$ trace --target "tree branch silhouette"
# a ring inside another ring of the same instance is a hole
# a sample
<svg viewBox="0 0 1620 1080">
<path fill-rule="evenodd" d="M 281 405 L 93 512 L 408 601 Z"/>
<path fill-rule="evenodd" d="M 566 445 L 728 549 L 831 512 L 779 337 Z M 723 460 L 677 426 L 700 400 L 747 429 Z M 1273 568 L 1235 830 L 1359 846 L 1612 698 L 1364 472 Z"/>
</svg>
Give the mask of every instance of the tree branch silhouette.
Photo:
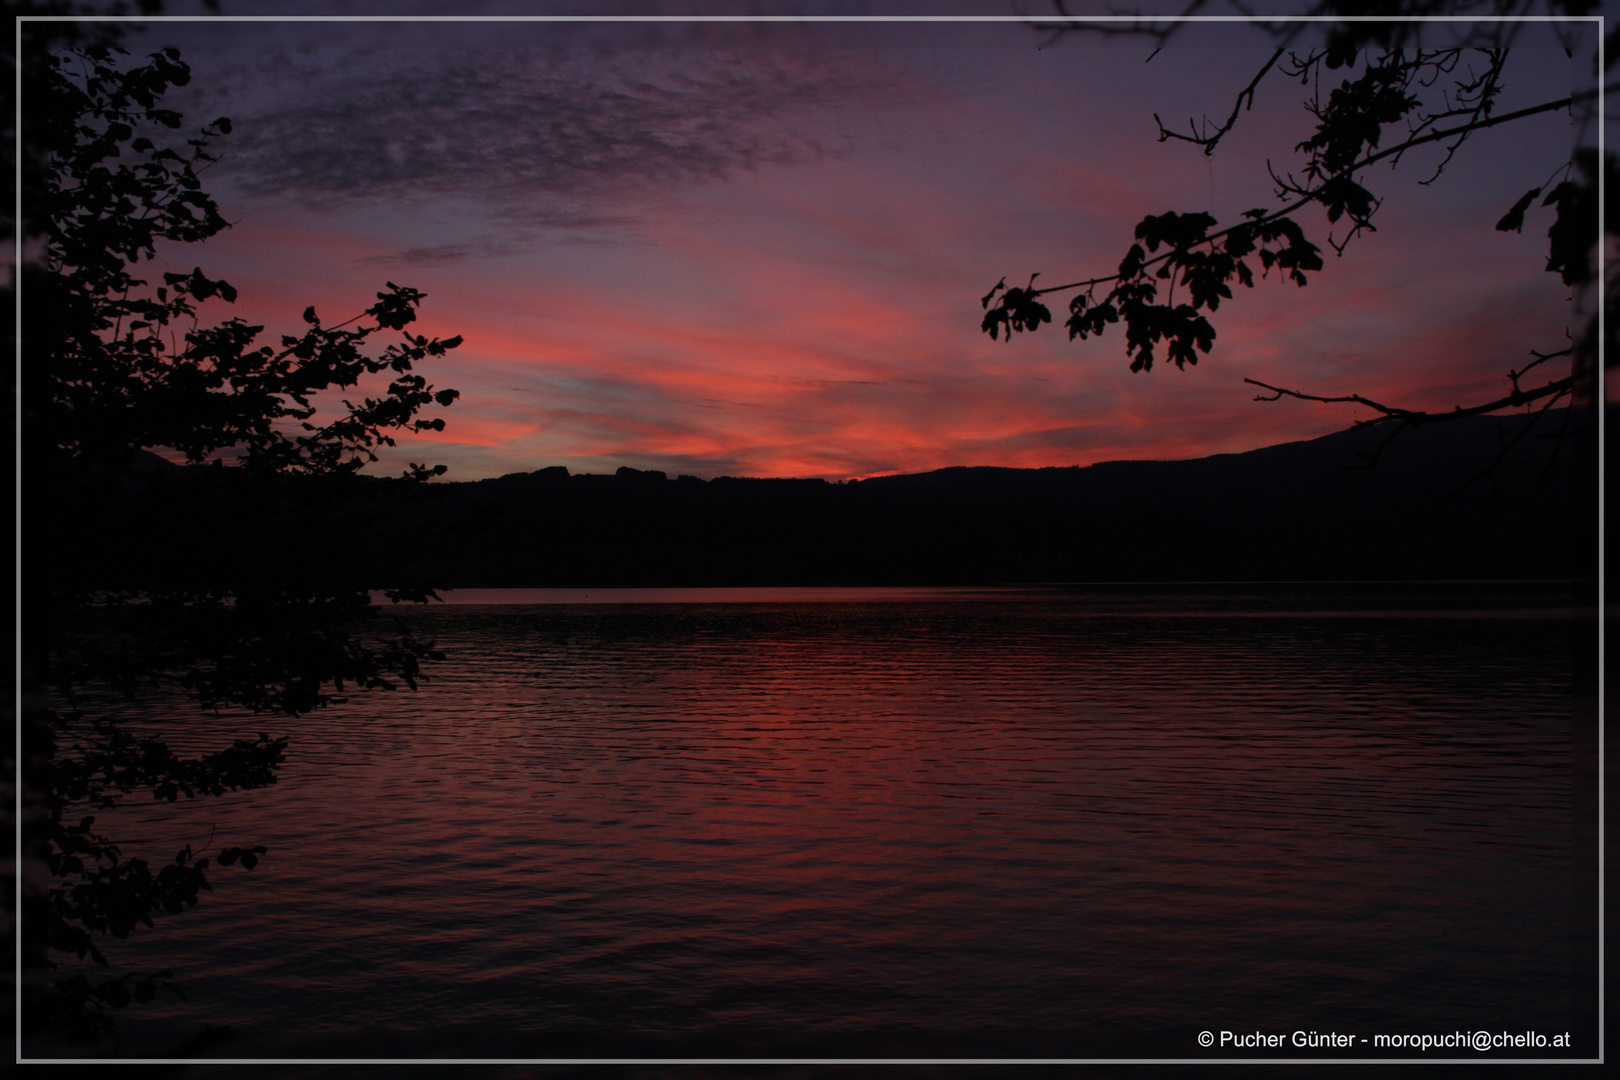
<svg viewBox="0 0 1620 1080">
<path fill-rule="evenodd" d="M 1212 155 L 1222 138 L 1234 128 L 1242 112 L 1252 109 L 1256 89 L 1285 52 L 1284 48 L 1278 48 L 1245 88 L 1239 92 L 1227 120 L 1211 133 L 1208 128 L 1208 117 L 1205 118 L 1204 129 L 1201 133 L 1196 124 L 1189 120 L 1190 134 L 1184 135 L 1166 128 L 1158 114 L 1154 113 L 1154 119 L 1159 128 L 1159 141 L 1178 140 L 1190 142 L 1203 147 L 1206 156 Z"/>
<path fill-rule="evenodd" d="M 1314 87 L 1305 103 L 1316 129 L 1293 148 L 1305 158 L 1295 170 L 1265 164 L 1279 207 L 1248 210 L 1239 222 L 1222 227 L 1209 212 L 1170 212 L 1146 217 L 1135 227 L 1135 241 L 1114 271 L 1046 287 L 1007 287 L 1005 277 L 983 297 L 981 329 L 995 339 L 1032 331 L 1053 320 L 1043 296 L 1074 291 L 1066 324 L 1071 339 L 1101 335 L 1111 324 L 1122 324 L 1131 371 L 1150 371 L 1160 354 L 1183 369 L 1211 351 L 1218 335 L 1210 317 L 1233 294 L 1234 283 L 1250 288 L 1273 270 L 1302 288 L 1323 266 L 1320 249 L 1302 229 L 1303 211 L 1320 205 L 1330 226 L 1325 243 L 1341 256 L 1359 234 L 1376 231 L 1374 218 L 1384 199 L 1369 188 L 1366 170 L 1383 162 L 1395 167 L 1414 149 L 1440 143 L 1444 153 L 1422 185 L 1434 184 L 1473 134 L 1540 115 L 1588 107 L 1610 88 L 1599 86 L 1504 112 L 1494 111 L 1504 84 L 1514 24 L 1502 21 L 1488 34 L 1453 22 L 1462 43 L 1435 48 L 1421 44 L 1422 18 L 1478 7 L 1460 0 L 1402 0 L 1371 11 L 1336 0 L 1325 0 L 1305 13 L 1318 16 L 1377 15 L 1328 23 L 1320 45 L 1295 48 L 1312 24 L 1298 19 L 1254 20 L 1279 43 L 1240 91 L 1224 121 L 1189 121 L 1187 133 L 1172 130 L 1155 114 L 1159 141 L 1191 142 L 1210 155 L 1250 108 L 1262 84 L 1273 75 Z M 1359 394 L 1324 394 L 1288 389 L 1255 379 L 1245 380 L 1272 393 L 1256 399 L 1356 404 L 1379 414 L 1363 424 L 1396 421 L 1403 425 L 1474 416 L 1577 395 L 1591 396 L 1591 371 L 1599 348 L 1595 315 L 1571 348 L 1547 353 L 1511 376 L 1512 394 L 1442 412 L 1388 405 Z M 1605 230 L 1596 213 L 1599 173 L 1614 174 L 1613 156 L 1599 162 L 1594 150 L 1580 149 L 1554 172 L 1564 177 L 1539 204 L 1553 209 L 1547 266 L 1579 295 L 1596 285 L 1592 250 Z M 1147 18 L 1131 23 L 1102 23 L 1072 15 L 1060 0 L 1056 19 L 1031 21 L 1051 41 L 1071 33 L 1144 36 L 1161 48 L 1182 28 L 1179 21 Z M 1517 381 L 1525 372 L 1553 357 L 1570 357 L 1571 375 L 1527 391 Z M 1499 231 L 1519 230 L 1541 187 L 1525 195 L 1497 224 Z M 1594 8 L 1590 0 L 1547 0 L 1548 10 L 1579 16 Z M 1534 0 L 1496 0 L 1494 15 L 1523 15 Z M 1613 283 L 1605 283 L 1599 302 L 1613 303 Z M 1194 0 L 1183 14 L 1206 11 L 1205 0 Z"/>
</svg>

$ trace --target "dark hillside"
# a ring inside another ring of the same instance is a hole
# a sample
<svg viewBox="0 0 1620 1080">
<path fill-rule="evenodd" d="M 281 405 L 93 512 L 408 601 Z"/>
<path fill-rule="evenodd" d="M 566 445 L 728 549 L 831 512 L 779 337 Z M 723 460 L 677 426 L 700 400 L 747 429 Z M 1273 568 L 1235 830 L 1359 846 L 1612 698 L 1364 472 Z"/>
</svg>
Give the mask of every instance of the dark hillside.
<svg viewBox="0 0 1620 1080">
<path fill-rule="evenodd" d="M 839 484 L 816 480 L 669 477 L 623 468 L 615 475 L 572 475 L 558 467 L 477 482 L 433 485 L 397 525 L 425 541 L 434 575 L 458 587 L 767 584 L 958 584 L 1073 581 L 1561 577 L 1570 574 L 1571 521 L 1567 446 L 1549 472 L 1551 442 L 1532 432 L 1508 453 L 1491 478 L 1468 482 L 1486 470 L 1524 418 L 1491 417 L 1411 429 L 1393 443 L 1373 470 L 1355 468 L 1384 432 L 1357 428 L 1315 440 L 1193 460 L 1113 462 L 1082 468 L 958 468 Z"/>
</svg>

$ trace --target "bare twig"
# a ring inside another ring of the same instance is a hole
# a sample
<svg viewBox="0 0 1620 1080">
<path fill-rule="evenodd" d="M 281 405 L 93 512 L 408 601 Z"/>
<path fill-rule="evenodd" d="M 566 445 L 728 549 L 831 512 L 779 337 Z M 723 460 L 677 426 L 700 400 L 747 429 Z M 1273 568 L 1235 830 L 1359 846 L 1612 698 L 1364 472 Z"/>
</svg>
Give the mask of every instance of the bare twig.
<svg viewBox="0 0 1620 1080">
<path fill-rule="evenodd" d="M 1358 394 L 1328 396 L 1287 389 L 1246 377 L 1244 382 L 1272 392 L 1256 396 L 1255 401 L 1276 401 L 1285 396 L 1314 402 L 1356 404 L 1373 410 L 1379 415 L 1355 421 L 1356 427 L 1368 427 L 1393 422 L 1393 429 L 1370 454 L 1357 453 L 1364 463 L 1354 468 L 1373 469 L 1390 444 L 1407 428 L 1427 423 L 1452 421 L 1491 413 L 1540 400 L 1542 404 L 1536 412 L 1538 418 L 1573 392 L 1574 376 L 1552 381 L 1538 388 L 1524 390 L 1518 382 L 1524 374 L 1551 359 L 1572 354 L 1572 348 L 1549 353 L 1532 350 L 1533 360 L 1523 368 L 1509 371 L 1507 375 L 1513 386 L 1512 394 L 1497 400 L 1469 407 L 1458 406 L 1448 412 L 1431 412 L 1388 405 Z M 1497 470 L 1508 453 L 1537 422 L 1533 419 L 1511 438 L 1486 468 L 1439 501 L 1444 504 L 1484 478 L 1493 481 Z M 1561 435 L 1553 450 L 1554 458 L 1563 440 Z M 1538 488 L 1545 478 L 1545 474 L 1537 483 Z"/>
<path fill-rule="evenodd" d="M 1438 501 L 1442 505 L 1460 495 L 1475 484 L 1483 480 L 1490 480 L 1493 495 L 1497 490 L 1495 481 L 1497 470 L 1512 448 L 1533 428 L 1552 406 L 1565 397 L 1570 392 L 1566 389 L 1550 396 L 1536 412 L 1531 420 L 1521 426 L 1501 448 L 1489 465 Z M 1556 456 L 1556 445 L 1553 452 Z"/>
<path fill-rule="evenodd" d="M 1165 128 L 1157 113 L 1154 118 L 1159 127 L 1159 141 L 1163 142 L 1172 139 L 1191 142 L 1203 146 L 1206 156 L 1212 155 L 1219 142 L 1235 125 L 1241 112 L 1252 109 L 1256 88 L 1286 51 L 1279 47 L 1246 87 L 1237 96 L 1231 113 L 1227 119 L 1212 135 L 1208 133 L 1208 117 L 1205 118 L 1205 134 L 1201 135 L 1189 120 L 1191 135 L 1183 135 Z"/>
<path fill-rule="evenodd" d="M 1469 407 L 1457 406 L 1452 411 L 1431 412 L 1386 405 L 1360 395 L 1323 396 L 1279 387 L 1251 378 L 1245 378 L 1244 382 L 1272 392 L 1270 396 L 1257 395 L 1255 401 L 1275 401 L 1284 396 L 1323 403 L 1354 403 L 1373 409 L 1381 415 L 1356 422 L 1358 426 L 1370 426 L 1391 421 L 1399 421 L 1412 425 L 1456 420 L 1498 411 L 1502 409 L 1535 401 L 1551 395 L 1565 395 L 1573 388 L 1573 376 L 1549 382 L 1541 387 L 1526 391 L 1515 387 L 1514 393 L 1493 401 Z"/>
</svg>

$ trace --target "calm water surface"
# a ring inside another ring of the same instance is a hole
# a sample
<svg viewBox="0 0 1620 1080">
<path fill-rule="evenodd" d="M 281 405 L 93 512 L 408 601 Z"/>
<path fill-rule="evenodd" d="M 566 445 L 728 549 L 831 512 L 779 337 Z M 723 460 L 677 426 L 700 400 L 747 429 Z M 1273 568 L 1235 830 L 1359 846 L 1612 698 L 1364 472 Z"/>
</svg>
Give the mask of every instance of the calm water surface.
<svg viewBox="0 0 1620 1080">
<path fill-rule="evenodd" d="M 223 1054 L 384 1053 L 536 1056 L 634 1053 L 1195 1056 L 1198 1030 L 1449 1032 L 1459 1028 L 1568 1030 L 1572 1006 L 1571 697 L 1567 600 L 1553 588 L 1398 587 L 1043 591 L 779 590 L 473 594 L 409 617 L 449 654 L 419 693 L 372 694 L 303 718 L 229 719 L 177 712 L 162 724 L 175 742 L 200 750 L 263 728 L 293 740 L 277 787 L 178 807 L 133 805 L 103 819 L 131 853 L 165 858 L 183 844 L 265 843 L 270 853 L 255 871 L 217 870 L 203 904 L 109 950 L 129 968 L 170 968 L 192 1000 L 148 1006 L 121 1019 L 125 1052 L 147 1052 L 206 1023 L 231 1023 L 242 1035 Z"/>
</svg>

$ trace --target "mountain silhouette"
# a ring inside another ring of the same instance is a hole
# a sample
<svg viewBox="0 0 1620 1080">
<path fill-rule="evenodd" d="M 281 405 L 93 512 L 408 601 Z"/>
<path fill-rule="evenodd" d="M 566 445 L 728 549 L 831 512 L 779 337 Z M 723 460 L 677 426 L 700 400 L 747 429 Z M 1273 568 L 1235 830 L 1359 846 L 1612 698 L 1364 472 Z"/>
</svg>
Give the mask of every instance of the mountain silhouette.
<svg viewBox="0 0 1620 1080">
<path fill-rule="evenodd" d="M 571 474 L 561 466 L 480 481 L 426 485 L 387 527 L 420 543 L 430 576 L 456 587 L 965 584 L 1114 581 L 1562 578 L 1574 573 L 1571 549 L 1579 532 L 1571 508 L 1571 447 L 1550 438 L 1563 416 L 1550 413 L 1504 454 L 1500 454 L 1530 417 L 1483 417 L 1410 429 L 1388 446 L 1371 469 L 1364 460 L 1385 440 L 1388 428 L 1355 428 L 1322 438 L 1190 460 L 1110 462 L 1070 468 L 959 467 L 838 484 L 816 479 L 670 478 L 661 472 L 621 468 L 614 474 Z"/>
</svg>

